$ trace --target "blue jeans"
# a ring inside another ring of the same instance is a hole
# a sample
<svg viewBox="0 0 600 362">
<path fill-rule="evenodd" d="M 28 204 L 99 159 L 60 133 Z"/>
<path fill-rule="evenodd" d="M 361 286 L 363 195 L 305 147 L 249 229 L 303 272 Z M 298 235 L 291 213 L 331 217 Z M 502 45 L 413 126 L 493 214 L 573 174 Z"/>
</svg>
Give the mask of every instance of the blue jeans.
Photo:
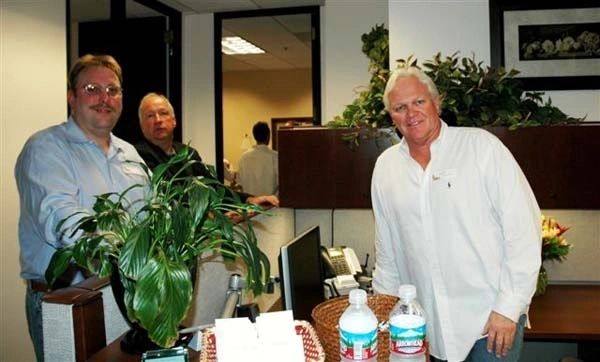
<svg viewBox="0 0 600 362">
<path fill-rule="evenodd" d="M 26 311 L 29 333 L 32 340 L 36 356 L 37 362 L 43 362 L 44 360 L 43 338 L 42 315 L 42 298 L 44 294 L 43 292 L 34 291 L 28 286 L 27 288 L 25 301 L 26 307 Z"/>
<path fill-rule="evenodd" d="M 523 345 L 524 328 L 526 320 L 526 316 L 521 314 L 515 335 L 513 345 L 506 357 L 496 357 L 493 349 L 491 353 L 487 351 L 487 337 L 478 340 L 474 345 L 465 360 L 465 362 L 494 362 L 498 361 L 507 362 L 518 362 L 520 357 L 521 352 Z M 439 362 L 443 361 L 431 356 L 430 357 L 431 362 Z"/>
</svg>

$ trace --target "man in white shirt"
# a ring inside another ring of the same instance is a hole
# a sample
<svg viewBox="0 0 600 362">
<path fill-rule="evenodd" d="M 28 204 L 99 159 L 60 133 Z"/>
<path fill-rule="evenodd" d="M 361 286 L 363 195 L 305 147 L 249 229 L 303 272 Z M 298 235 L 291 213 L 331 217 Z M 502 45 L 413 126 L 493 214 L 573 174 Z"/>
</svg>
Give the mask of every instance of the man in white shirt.
<svg viewBox="0 0 600 362">
<path fill-rule="evenodd" d="M 278 194 L 278 153 L 268 147 L 270 136 L 270 129 L 266 122 L 257 122 L 253 127 L 252 132 L 257 144 L 243 154 L 240 159 L 238 174 L 238 182 L 242 187 L 244 192 L 261 195 Z"/>
<path fill-rule="evenodd" d="M 401 284 L 414 284 L 426 312 L 429 350 L 433 360 L 464 361 L 518 361 L 522 344 L 524 326 L 529 305 L 534 292 L 541 259 L 541 214 L 528 182 L 511 154 L 495 136 L 482 129 L 449 127 L 439 118 L 440 100 L 438 91 L 432 80 L 416 67 L 397 69 L 390 77 L 384 95 L 384 103 L 396 127 L 403 135 L 402 142 L 388 149 L 378 159 L 372 176 L 372 200 L 376 223 L 376 262 L 373 283 L 376 292 L 396 295 Z"/>
</svg>

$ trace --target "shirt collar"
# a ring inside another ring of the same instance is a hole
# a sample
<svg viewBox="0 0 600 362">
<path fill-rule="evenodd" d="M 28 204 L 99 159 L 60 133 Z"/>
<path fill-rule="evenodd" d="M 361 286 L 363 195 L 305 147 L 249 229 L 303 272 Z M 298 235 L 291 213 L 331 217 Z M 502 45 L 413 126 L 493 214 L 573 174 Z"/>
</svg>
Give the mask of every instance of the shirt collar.
<svg viewBox="0 0 600 362">
<path fill-rule="evenodd" d="M 69 116 L 65 127 L 67 135 L 72 142 L 83 143 L 93 143 L 93 141 L 89 140 L 79 126 L 74 120 L 73 116 Z"/>
<path fill-rule="evenodd" d="M 71 142 L 92 144 L 96 146 L 95 142 L 87 138 L 84 132 L 74 120 L 72 116 L 69 116 L 65 126 L 67 136 Z M 121 144 L 120 140 L 111 133 L 110 135 L 108 156 L 110 156 L 123 151 L 122 142 Z"/>
<path fill-rule="evenodd" d="M 435 149 L 439 147 L 439 145 L 443 144 L 446 136 L 446 131 L 448 127 L 448 126 L 444 120 L 440 118 L 441 125 L 440 132 L 440 133 L 436 139 L 432 142 L 431 147 Z M 403 153 L 408 154 L 409 154 L 408 144 L 407 143 L 404 137 L 403 137 L 399 145 L 400 145 L 400 149 Z"/>
<path fill-rule="evenodd" d="M 440 118 L 441 125 L 440 132 L 437 138 L 432 142 L 431 147 L 435 149 L 441 147 L 444 143 L 444 139 L 445 141 L 448 127 L 448 125 Z"/>
</svg>

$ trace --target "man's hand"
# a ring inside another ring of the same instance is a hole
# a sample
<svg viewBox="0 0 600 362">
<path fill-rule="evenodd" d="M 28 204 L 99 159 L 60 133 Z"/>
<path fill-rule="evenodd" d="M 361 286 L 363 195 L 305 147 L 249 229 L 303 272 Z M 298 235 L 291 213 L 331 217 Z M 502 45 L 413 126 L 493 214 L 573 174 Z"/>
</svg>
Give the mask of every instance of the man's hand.
<svg viewBox="0 0 600 362">
<path fill-rule="evenodd" d="M 262 195 L 258 196 L 252 196 L 247 198 L 246 202 L 249 203 L 257 205 L 271 205 L 275 207 L 279 207 L 279 200 L 277 196 L 273 195 Z"/>
<path fill-rule="evenodd" d="M 496 312 L 492 311 L 484 328 L 484 335 L 487 334 L 487 351 L 492 354 L 494 350 L 497 358 L 506 357 L 513 344 L 517 326 L 515 322 L 508 318 Z"/>
</svg>

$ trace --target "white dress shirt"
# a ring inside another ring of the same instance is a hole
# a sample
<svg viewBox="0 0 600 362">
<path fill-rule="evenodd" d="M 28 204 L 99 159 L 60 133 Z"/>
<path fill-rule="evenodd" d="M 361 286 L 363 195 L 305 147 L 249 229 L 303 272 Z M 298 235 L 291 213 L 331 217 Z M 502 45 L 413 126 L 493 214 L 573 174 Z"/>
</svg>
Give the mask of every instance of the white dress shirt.
<svg viewBox="0 0 600 362">
<path fill-rule="evenodd" d="M 492 134 L 482 129 L 448 127 L 443 121 L 440 136 L 431 144 L 431 159 L 425 170 L 411 157 L 405 141 L 389 148 L 378 159 L 372 176 L 372 200 L 376 223 L 376 262 L 373 284 L 375 292 L 396 295 L 401 284 L 416 284 L 418 297 L 426 312 L 428 337 L 431 355 L 450 361 L 463 361 L 476 341 L 481 338 L 485 324 L 492 310 L 517 322 L 520 315 L 526 313 L 534 292 L 541 259 L 541 213 L 530 187 L 520 168 L 506 147 Z"/>
<path fill-rule="evenodd" d="M 243 154 L 240 159 L 238 174 L 238 182 L 242 187 L 244 192 L 254 195 L 273 195 L 278 193 L 278 153 L 262 143 L 254 146 Z"/>
</svg>

